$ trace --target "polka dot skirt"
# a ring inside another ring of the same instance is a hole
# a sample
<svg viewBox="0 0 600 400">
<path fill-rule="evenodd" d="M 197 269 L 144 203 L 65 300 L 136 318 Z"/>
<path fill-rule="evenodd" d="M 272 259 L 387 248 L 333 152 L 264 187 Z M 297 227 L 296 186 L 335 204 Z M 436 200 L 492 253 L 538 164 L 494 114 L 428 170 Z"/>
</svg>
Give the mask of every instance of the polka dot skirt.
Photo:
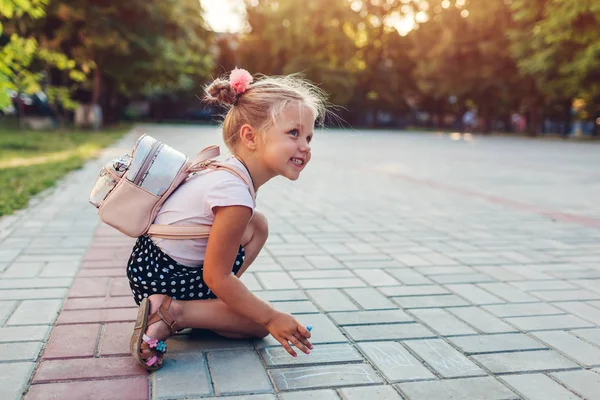
<svg viewBox="0 0 600 400">
<path fill-rule="evenodd" d="M 203 271 L 202 267 L 193 268 L 184 266 L 178 263 L 165 253 L 147 236 L 142 236 L 138 238 L 128 262 L 127 275 L 132 293 L 138 306 L 142 299 L 153 294 L 165 294 L 177 300 L 190 300 L 215 299 L 216 297 L 204 282 L 202 275 Z M 231 272 L 235 275 L 241 267 L 245 258 L 245 250 L 241 245 Z"/>
</svg>

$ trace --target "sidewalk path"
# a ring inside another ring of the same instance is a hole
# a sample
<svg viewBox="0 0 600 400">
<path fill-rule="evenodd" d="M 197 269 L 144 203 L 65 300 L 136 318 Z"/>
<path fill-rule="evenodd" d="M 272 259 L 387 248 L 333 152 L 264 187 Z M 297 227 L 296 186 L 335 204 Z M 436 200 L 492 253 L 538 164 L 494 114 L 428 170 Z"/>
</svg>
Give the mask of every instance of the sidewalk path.
<svg viewBox="0 0 600 400">
<path fill-rule="evenodd" d="M 327 399 L 559 399 L 600 399 L 600 204 L 600 184 L 596 144 L 493 138 L 453 141 L 446 136 L 427 134 L 330 131 L 316 134 L 311 164 L 297 183 L 277 179 L 259 190 L 258 205 L 270 220 L 270 236 L 265 250 L 242 279 L 254 292 L 313 327 L 313 354 L 292 359 L 270 338 L 258 342 L 226 340 L 196 332 L 185 332 L 170 340 L 164 369 L 149 375 L 137 366 L 128 354 L 128 341 L 136 311 L 123 270 L 133 241 L 100 224 L 86 197 L 101 163 L 130 149 L 134 136 L 129 136 L 99 160 L 67 178 L 61 188 L 17 216 L 0 220 L 0 321 L 0 399 L 18 399 L 26 388 L 25 399 L 130 399 L 225 398 L 263 400 Z M 144 130 L 179 149 L 198 149 L 218 141 L 215 128 L 148 126 Z"/>
</svg>

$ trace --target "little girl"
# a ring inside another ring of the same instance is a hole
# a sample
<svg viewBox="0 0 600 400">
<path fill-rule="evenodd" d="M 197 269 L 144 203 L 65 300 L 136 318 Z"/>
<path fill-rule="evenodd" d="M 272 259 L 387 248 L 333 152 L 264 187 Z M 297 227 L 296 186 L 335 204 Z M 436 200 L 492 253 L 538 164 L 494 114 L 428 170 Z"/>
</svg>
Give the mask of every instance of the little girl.
<svg viewBox="0 0 600 400">
<path fill-rule="evenodd" d="M 200 224 L 213 225 L 208 239 L 167 240 L 143 236 L 137 240 L 128 263 L 127 274 L 135 300 L 140 306 L 131 342 L 132 355 L 148 370 L 156 370 L 162 366 L 162 356 L 166 350 L 164 340 L 182 328 L 208 329 L 229 338 L 263 338 L 270 333 L 293 356 L 297 356 L 290 343 L 308 355 L 312 348 L 309 331 L 291 315 L 277 310 L 251 293 L 239 279 L 259 254 L 268 236 L 267 219 L 255 209 L 254 193 L 270 179 L 280 175 L 295 181 L 311 158 L 311 143 L 315 122 L 321 122 L 325 112 L 325 95 L 313 85 L 297 77 L 265 77 L 255 82 L 247 71 L 235 68 L 228 79 L 217 79 L 206 88 L 206 100 L 229 107 L 223 125 L 223 138 L 233 156 L 224 162 L 239 172 L 239 177 L 223 169 L 206 171 L 193 175 L 165 201 L 154 223 L 185 226 Z"/>
</svg>

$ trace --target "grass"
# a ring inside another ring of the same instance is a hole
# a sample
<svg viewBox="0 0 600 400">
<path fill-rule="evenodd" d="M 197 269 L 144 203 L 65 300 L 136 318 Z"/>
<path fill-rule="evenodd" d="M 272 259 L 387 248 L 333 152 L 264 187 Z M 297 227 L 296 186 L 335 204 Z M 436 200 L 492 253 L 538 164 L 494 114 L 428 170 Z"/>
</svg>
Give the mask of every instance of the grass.
<svg viewBox="0 0 600 400">
<path fill-rule="evenodd" d="M 78 169 L 88 160 L 98 156 L 103 148 L 113 143 L 130 129 L 129 125 L 98 131 L 58 130 L 54 131 L 31 131 L 14 128 L 0 128 L 0 216 L 8 215 L 19 209 L 25 208 L 32 197 L 42 191 L 55 185 L 57 181 L 69 172 Z"/>
</svg>

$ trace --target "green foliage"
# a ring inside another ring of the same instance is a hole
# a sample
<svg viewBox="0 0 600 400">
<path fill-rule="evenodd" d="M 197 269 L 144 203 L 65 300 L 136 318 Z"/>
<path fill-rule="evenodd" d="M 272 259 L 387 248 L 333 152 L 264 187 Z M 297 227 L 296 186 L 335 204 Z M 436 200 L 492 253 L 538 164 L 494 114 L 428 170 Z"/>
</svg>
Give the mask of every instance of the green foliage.
<svg viewBox="0 0 600 400">
<path fill-rule="evenodd" d="M 354 78 L 352 71 L 354 63 L 355 47 L 352 39 L 343 31 L 359 22 L 357 15 L 350 10 L 346 0 L 333 0 L 325 2 L 318 0 L 308 0 L 301 2 L 290 0 L 267 0 L 258 2 L 247 1 L 247 15 L 251 31 L 243 37 L 240 53 L 241 64 L 253 71 L 257 71 L 264 74 L 283 74 L 303 72 L 307 78 L 322 85 L 323 89 L 332 95 L 331 101 L 337 104 L 346 104 L 353 94 Z"/>
<path fill-rule="evenodd" d="M 532 0 L 513 0 L 510 5 L 517 27 L 510 32 L 513 53 L 522 71 L 535 77 L 539 89 L 552 97 L 600 96 L 600 22 L 600 2 L 587 0 L 570 0 L 554 1 Z"/>
<path fill-rule="evenodd" d="M 39 91 L 44 77 L 44 67 L 53 67 L 70 72 L 73 80 L 80 81 L 85 80 L 85 75 L 76 69 L 76 64 L 60 51 L 50 51 L 41 47 L 38 41 L 27 27 L 35 21 L 44 18 L 48 0 L 0 0 L 0 33 L 7 36 L 7 42 L 0 50 L 0 110 L 5 109 L 13 103 L 7 91 L 21 92 L 32 94 Z M 75 104 L 71 101 L 69 91 L 59 87 L 55 92 L 54 100 L 68 108 L 72 108 Z"/>
<path fill-rule="evenodd" d="M 36 194 L 54 185 L 56 181 L 70 171 L 80 168 L 88 158 L 97 156 L 102 148 L 111 144 L 126 132 L 126 128 L 122 127 L 114 130 L 100 132 L 56 131 L 27 131 L 4 129 L 0 131 L 0 185 L 3 189 L 0 193 L 0 216 L 9 214 L 18 209 L 26 207 L 30 198 Z"/>
</svg>

